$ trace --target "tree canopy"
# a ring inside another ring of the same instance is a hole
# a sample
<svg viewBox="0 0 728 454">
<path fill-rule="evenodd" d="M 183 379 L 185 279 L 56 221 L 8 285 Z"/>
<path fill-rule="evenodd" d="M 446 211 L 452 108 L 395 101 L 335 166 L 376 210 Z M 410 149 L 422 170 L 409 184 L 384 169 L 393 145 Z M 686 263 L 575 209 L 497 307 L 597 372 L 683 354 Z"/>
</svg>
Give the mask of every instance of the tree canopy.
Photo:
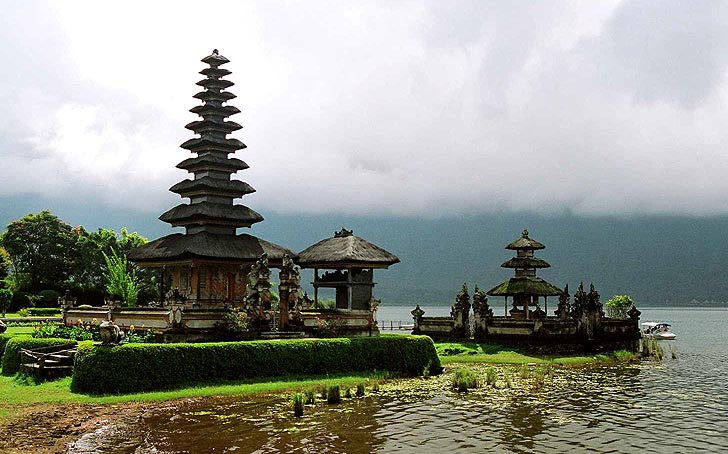
<svg viewBox="0 0 728 454">
<path fill-rule="evenodd" d="M 27 275 L 31 292 L 37 292 L 46 288 L 61 288 L 64 282 L 69 278 L 74 254 L 74 235 L 71 226 L 63 222 L 47 210 L 38 213 L 27 215 L 20 220 L 12 221 L 0 238 L 2 245 L 10 256 L 15 272 Z"/>
<path fill-rule="evenodd" d="M 618 318 L 626 318 L 629 316 L 627 314 L 630 309 L 634 303 L 633 299 L 628 295 L 616 295 L 611 298 L 605 303 L 609 317 Z"/>
<path fill-rule="evenodd" d="M 29 291 L 35 294 L 48 288 L 62 292 L 70 291 L 82 301 L 88 303 L 101 303 L 107 294 L 108 264 L 104 257 L 121 257 L 128 273 L 137 276 L 140 294 L 140 304 L 156 297 L 156 286 L 152 273 L 147 270 L 140 270 L 132 263 L 127 263 L 125 257 L 130 250 L 148 241 L 136 232 L 130 233 L 125 227 L 118 233 L 113 230 L 102 228 L 90 233 L 82 226 L 73 227 L 62 221 L 48 210 L 35 214 L 29 214 L 21 219 L 11 222 L 0 238 L 0 279 L 7 276 L 6 280 L 15 291 Z"/>
</svg>

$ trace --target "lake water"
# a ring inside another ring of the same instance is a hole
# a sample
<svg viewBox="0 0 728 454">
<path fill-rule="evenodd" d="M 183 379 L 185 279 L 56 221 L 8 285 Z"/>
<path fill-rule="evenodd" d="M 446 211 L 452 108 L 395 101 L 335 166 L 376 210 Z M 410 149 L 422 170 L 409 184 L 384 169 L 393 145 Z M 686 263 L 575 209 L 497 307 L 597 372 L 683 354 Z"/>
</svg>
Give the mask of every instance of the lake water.
<svg viewBox="0 0 728 454">
<path fill-rule="evenodd" d="M 520 386 L 498 389 L 487 385 L 462 395 L 450 389 L 448 374 L 428 379 L 409 379 L 392 386 L 383 384 L 379 391 L 332 406 L 322 403 L 307 407 L 303 418 L 294 418 L 288 396 L 283 395 L 252 399 L 231 397 L 211 404 L 192 401 L 180 409 L 155 410 L 129 425 L 106 426 L 81 438 L 68 452 L 147 453 L 194 453 L 217 452 L 274 453 L 391 453 L 451 452 L 458 453 L 505 452 L 527 453 L 583 451 L 611 453 L 656 452 L 725 452 L 728 448 L 728 350 L 723 335 L 728 329 L 728 309 L 642 309 L 642 321 L 665 321 L 671 323 L 678 340 L 661 342 L 667 353 L 664 361 L 627 365 L 595 365 L 553 368 L 541 386 L 531 386 L 526 378 Z M 410 321 L 405 317 L 412 308 L 382 308 L 378 319 Z M 514 366 L 498 366 L 499 379 L 519 381 L 524 371 Z M 446 315 L 450 308 L 424 308 L 428 315 Z M 481 373 L 489 366 L 478 366 Z"/>
</svg>

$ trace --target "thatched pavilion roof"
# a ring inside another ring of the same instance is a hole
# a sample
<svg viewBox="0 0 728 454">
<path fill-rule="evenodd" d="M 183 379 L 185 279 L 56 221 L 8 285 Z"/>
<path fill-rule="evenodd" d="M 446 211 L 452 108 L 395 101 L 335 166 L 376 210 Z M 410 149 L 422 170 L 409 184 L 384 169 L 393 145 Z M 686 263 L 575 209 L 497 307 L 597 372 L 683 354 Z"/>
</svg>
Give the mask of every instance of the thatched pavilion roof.
<svg viewBox="0 0 728 454">
<path fill-rule="evenodd" d="M 546 268 L 550 267 L 550 264 L 544 260 L 534 257 L 514 257 L 505 262 L 501 263 L 501 267 L 508 268 Z"/>
<path fill-rule="evenodd" d="M 295 253 L 283 247 L 248 234 L 232 235 L 222 235 L 205 232 L 200 232 L 195 234 L 185 234 L 179 233 L 168 235 L 131 250 L 128 255 L 129 259 L 140 264 L 160 262 L 168 262 L 195 258 L 239 262 L 253 262 L 260 258 L 263 253 L 267 253 L 270 261 L 275 263 L 281 261 L 284 255 L 295 258 Z"/>
<path fill-rule="evenodd" d="M 342 229 L 340 232 L 336 232 L 334 236 L 323 240 L 305 249 L 298 254 L 298 264 L 303 268 L 329 268 L 342 267 L 348 265 L 355 265 L 363 267 L 386 268 L 390 265 L 400 262 L 399 257 L 359 237 L 355 236 L 351 230 Z"/>
<path fill-rule="evenodd" d="M 543 249 L 546 247 L 541 243 L 528 237 L 529 233 L 528 230 L 524 229 L 521 237 L 514 241 L 508 244 L 505 248 L 511 250 L 534 250 Z"/>
<path fill-rule="evenodd" d="M 496 296 L 530 295 L 545 296 L 555 296 L 560 295 L 564 292 L 557 287 L 538 277 L 532 276 L 526 276 L 522 277 L 515 277 L 508 280 L 487 291 L 487 295 Z"/>
</svg>

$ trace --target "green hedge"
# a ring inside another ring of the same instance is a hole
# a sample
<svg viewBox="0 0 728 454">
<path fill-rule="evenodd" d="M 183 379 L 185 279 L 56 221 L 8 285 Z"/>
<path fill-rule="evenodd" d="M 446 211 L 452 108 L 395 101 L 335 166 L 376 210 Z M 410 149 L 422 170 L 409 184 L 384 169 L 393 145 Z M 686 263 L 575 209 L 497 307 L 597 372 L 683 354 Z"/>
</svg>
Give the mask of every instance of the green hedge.
<svg viewBox="0 0 728 454">
<path fill-rule="evenodd" d="M 24 336 L 16 336 L 6 342 L 4 352 L 2 359 L 2 375 L 11 376 L 17 373 L 20 368 L 20 349 L 35 349 L 73 343 L 67 339 L 55 338 L 50 338 L 40 339 Z"/>
<path fill-rule="evenodd" d="M 126 393 L 167 389 L 213 381 L 268 377 L 362 372 L 378 370 L 404 373 L 410 375 L 420 375 L 427 368 L 430 373 L 439 373 L 441 366 L 432 340 L 425 336 L 401 336 L 361 337 L 359 338 L 313 339 L 192 344 L 128 344 L 111 347 L 80 345 L 76 355 L 71 386 L 72 391 L 94 394 Z"/>
<path fill-rule="evenodd" d="M 58 308 L 50 308 L 40 307 L 42 308 L 35 307 L 37 308 L 28 308 L 28 311 L 31 316 L 52 316 L 61 314 L 61 310 Z"/>
</svg>

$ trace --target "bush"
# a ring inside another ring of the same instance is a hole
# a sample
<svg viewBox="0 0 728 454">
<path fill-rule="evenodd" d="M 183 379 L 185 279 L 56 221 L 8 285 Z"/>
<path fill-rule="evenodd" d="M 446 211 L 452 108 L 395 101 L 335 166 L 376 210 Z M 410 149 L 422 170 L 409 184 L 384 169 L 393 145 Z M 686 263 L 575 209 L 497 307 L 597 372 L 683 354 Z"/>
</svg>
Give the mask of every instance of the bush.
<svg viewBox="0 0 728 454">
<path fill-rule="evenodd" d="M 378 370 L 418 375 L 429 365 L 431 371 L 438 372 L 442 369 L 432 340 L 425 336 L 405 336 L 396 335 L 363 338 L 315 339 L 189 344 L 129 344 L 111 347 L 81 345 L 76 356 L 71 387 L 72 391 L 96 394 L 125 393 L 166 389 L 212 381 L 288 376 L 362 372 Z"/>
<path fill-rule="evenodd" d="M 39 339 L 23 336 L 16 336 L 6 342 L 4 353 L 2 359 L 2 375 L 11 376 L 17 373 L 20 367 L 20 349 L 37 349 L 47 347 L 63 345 L 75 345 L 75 341 L 70 343 L 68 339 L 53 338 L 43 339 Z"/>
<path fill-rule="evenodd" d="M 56 308 L 60 306 L 58 300 L 60 296 L 60 292 L 53 290 L 43 290 L 37 294 L 36 307 L 43 308 Z"/>
<path fill-rule="evenodd" d="M 60 315 L 60 308 L 44 307 L 38 307 L 34 308 L 27 308 L 29 315 L 34 316 L 55 316 Z"/>
<path fill-rule="evenodd" d="M 634 303 L 633 299 L 627 295 L 615 295 L 606 302 L 605 305 L 607 309 L 608 316 L 611 318 L 621 318 L 625 319 L 628 318 L 628 312 Z"/>
</svg>

